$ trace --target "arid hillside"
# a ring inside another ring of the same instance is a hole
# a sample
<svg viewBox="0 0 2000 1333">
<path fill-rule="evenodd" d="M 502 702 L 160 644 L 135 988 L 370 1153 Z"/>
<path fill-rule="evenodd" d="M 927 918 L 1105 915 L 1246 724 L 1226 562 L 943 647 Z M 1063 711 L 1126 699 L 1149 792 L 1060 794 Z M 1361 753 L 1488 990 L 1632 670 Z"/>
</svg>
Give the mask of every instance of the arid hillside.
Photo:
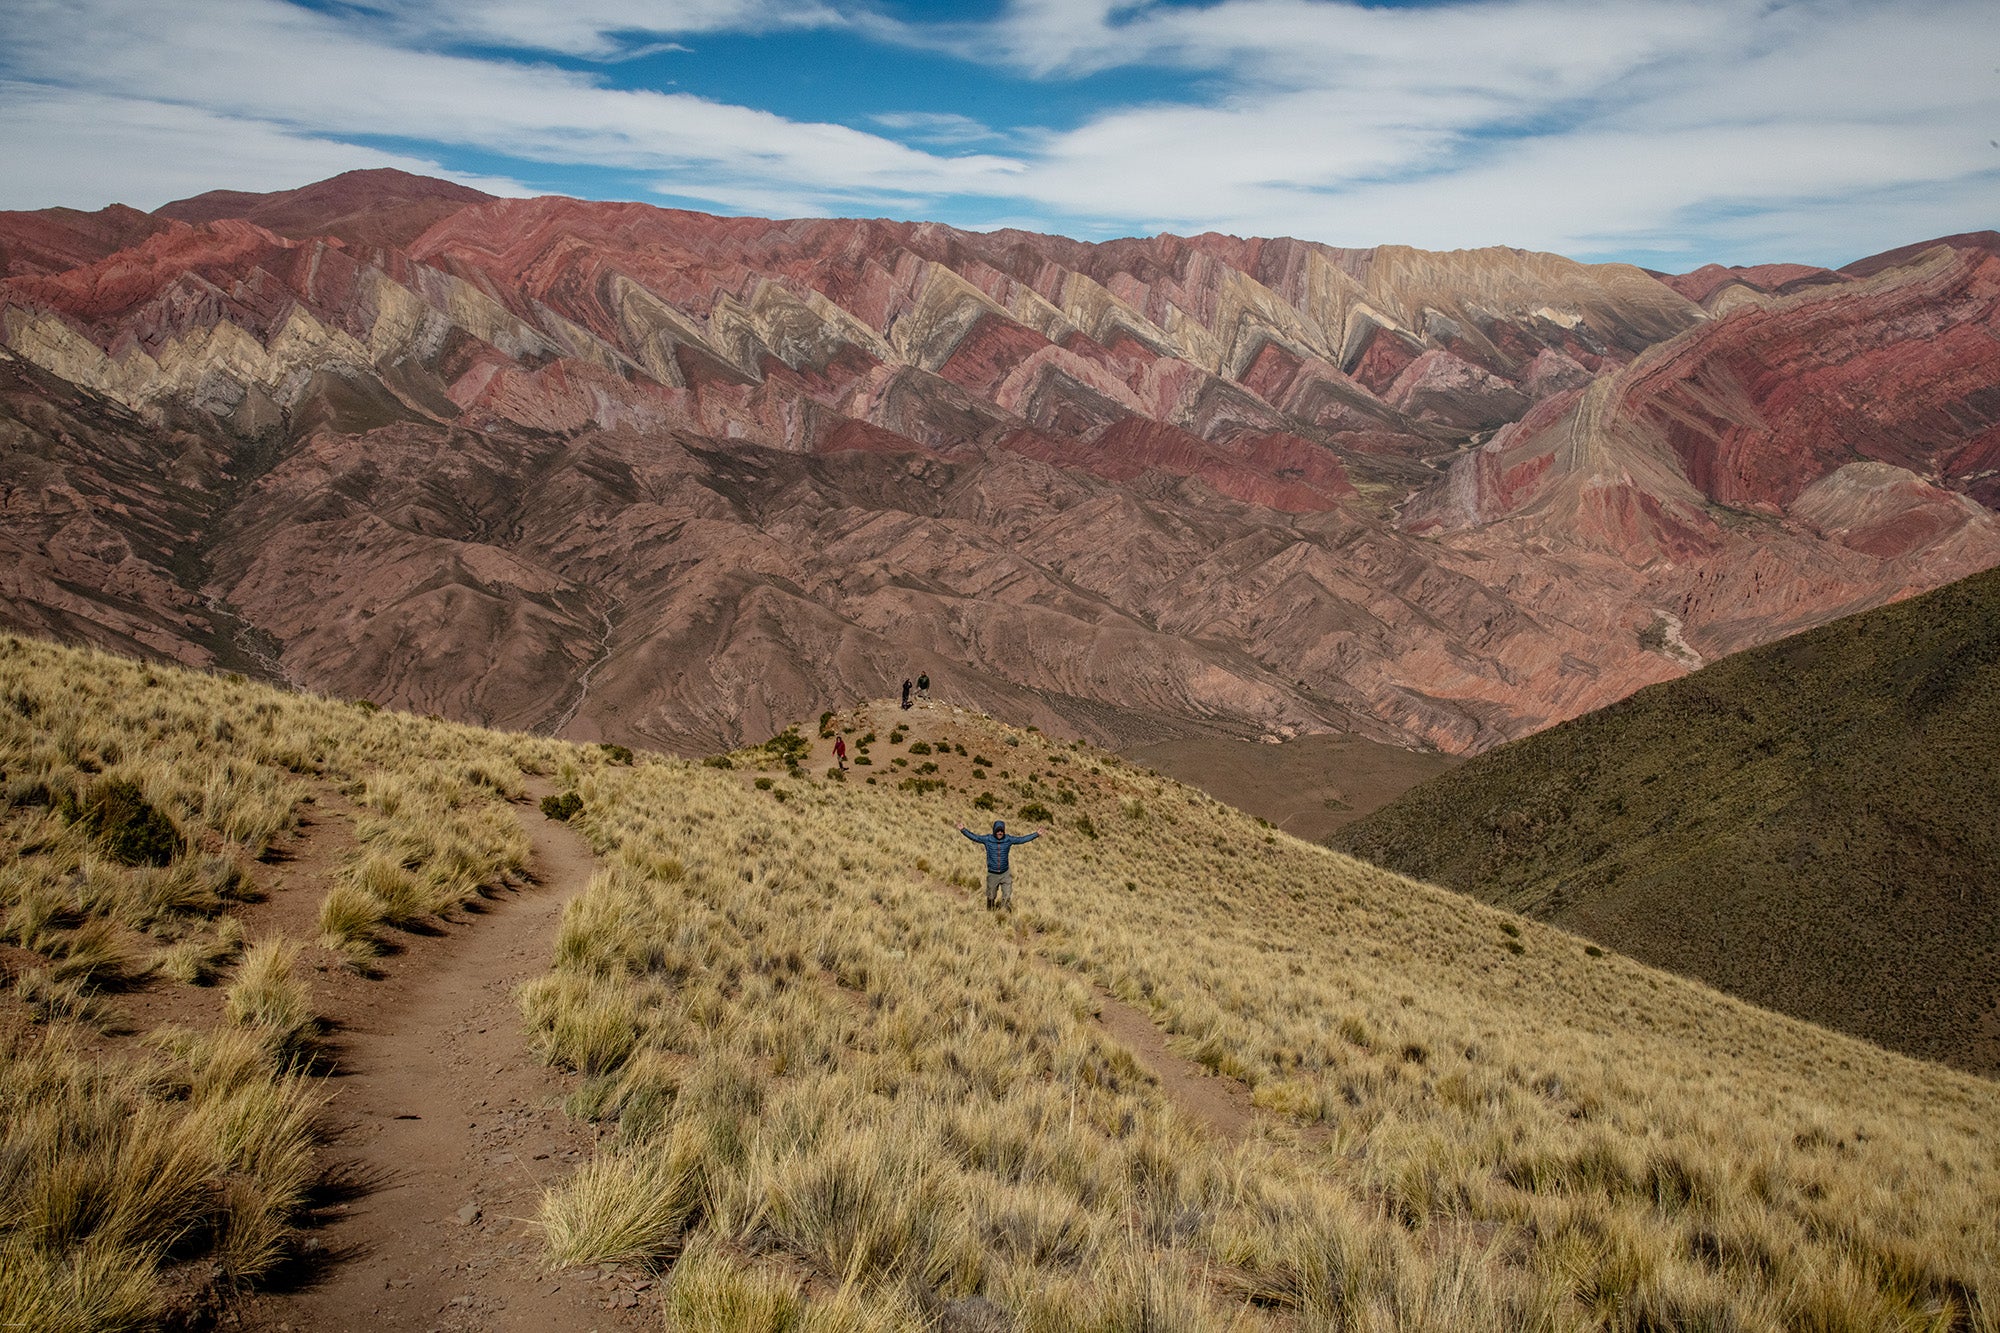
<svg viewBox="0 0 2000 1333">
<path fill-rule="evenodd" d="M 1734 656 L 1599 712 L 1483 754 L 1334 835 L 1335 846 L 1371 860 L 1588 935 L 1606 945 L 1787 1013 L 1984 1074 L 2000 1073 L 2000 836 L 1992 817 L 2000 805 L 2000 572 L 1993 572 Z"/>
<path fill-rule="evenodd" d="M 557 198 L 505 200 L 395 172 L 359 172 L 277 195 L 208 194 L 146 214 L 127 208 L 0 215 L 0 623 L 469 721 L 691 751 L 741 742 L 927 670 L 956 701 L 1106 741 L 1339 733 L 1466 754 L 1600 706 L 1708 659 L 2000 563 L 1995 493 L 2000 265 L 1991 234 L 1954 237 L 1826 274 L 1780 267 L 1674 278 L 1505 249 L 1446 254 L 1205 235 L 1108 242 L 875 221 L 769 221 Z"/>
<path fill-rule="evenodd" d="M 701 763 L 496 733 L 21 639 L 0 639 L 0 919 L 10 984 L 0 1001 L 6 1177 L 0 1179 L 0 1320 L 49 1329 L 129 1329 L 218 1312 L 250 1329 L 562 1327 L 851 1330 L 1298 1329 L 1938 1328 L 1993 1333 L 2000 1278 L 1990 1204 L 2000 1184 L 2000 1086 L 1755 1008 L 1567 934 L 1302 842 L 1110 754 L 945 705 L 862 704 Z M 1016 910 L 990 914 L 980 903 L 980 852 L 956 828 L 997 816 L 1044 837 L 1014 850 Z"/>
</svg>

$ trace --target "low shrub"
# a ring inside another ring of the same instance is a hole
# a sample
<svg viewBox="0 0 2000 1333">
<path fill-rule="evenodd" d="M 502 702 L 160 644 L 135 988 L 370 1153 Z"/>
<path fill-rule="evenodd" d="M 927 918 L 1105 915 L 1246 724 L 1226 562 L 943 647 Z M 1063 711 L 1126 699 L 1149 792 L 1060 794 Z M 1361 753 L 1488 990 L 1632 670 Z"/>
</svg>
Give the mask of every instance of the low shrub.
<svg viewBox="0 0 2000 1333">
<path fill-rule="evenodd" d="M 66 792 L 60 803 L 61 813 L 94 836 L 108 857 L 125 865 L 167 866 L 182 849 L 182 838 L 172 819 L 149 803 L 139 785 L 125 778 L 107 777 L 94 782 L 80 797 Z"/>
<path fill-rule="evenodd" d="M 579 795 L 574 790 L 556 795 L 545 796 L 540 803 L 541 811 L 547 818 L 558 821 L 568 821 L 581 811 L 583 803 Z"/>
</svg>

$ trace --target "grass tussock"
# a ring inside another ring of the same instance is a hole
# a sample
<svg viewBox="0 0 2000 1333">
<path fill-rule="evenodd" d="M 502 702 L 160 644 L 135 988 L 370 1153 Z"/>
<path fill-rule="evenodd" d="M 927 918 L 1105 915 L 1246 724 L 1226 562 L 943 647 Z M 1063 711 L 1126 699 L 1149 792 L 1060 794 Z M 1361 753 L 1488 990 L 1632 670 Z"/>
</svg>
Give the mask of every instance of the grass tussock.
<svg viewBox="0 0 2000 1333">
<path fill-rule="evenodd" d="M 319 1026 L 305 984 L 296 976 L 298 946 L 282 939 L 257 943 L 248 950 L 225 994 L 225 1014 L 233 1024 L 256 1037 L 275 1066 L 287 1068 L 308 1060 Z"/>
<path fill-rule="evenodd" d="M 275 1071 L 262 1044 L 227 1030 L 166 1040 L 159 1060 L 122 1066 L 73 1054 L 75 1031 L 19 1035 L 0 1047 L 0 1164 L 0 1325 L 53 1331 L 153 1328 L 164 1315 L 167 1271 L 194 1263 L 225 1286 L 254 1280 L 284 1257 L 315 1172 L 311 1126 L 317 1106 L 302 1082 Z"/>
</svg>

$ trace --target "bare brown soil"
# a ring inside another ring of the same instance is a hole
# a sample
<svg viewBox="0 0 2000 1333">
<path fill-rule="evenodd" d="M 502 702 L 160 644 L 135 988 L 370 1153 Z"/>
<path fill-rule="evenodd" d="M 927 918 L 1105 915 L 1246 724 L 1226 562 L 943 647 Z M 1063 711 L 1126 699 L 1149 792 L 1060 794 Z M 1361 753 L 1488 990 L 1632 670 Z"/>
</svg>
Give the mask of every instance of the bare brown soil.
<svg viewBox="0 0 2000 1333">
<path fill-rule="evenodd" d="M 1388 804 L 1409 789 L 1460 764 L 1463 758 L 1439 753 L 1404 749 L 1351 735 L 1310 735 L 1274 744 L 1216 736 L 1175 738 L 1130 746 L 1123 751 L 1128 758 L 1190 785 L 1305 840 L 1319 841 L 1343 826 Z"/>
<path fill-rule="evenodd" d="M 564 1079 L 545 1068 L 529 1049 L 516 1014 L 514 989 L 544 969 L 562 905 L 587 885 L 593 860 L 578 834 L 523 807 L 520 813 L 533 845 L 531 883 L 498 891 L 430 938 L 416 937 L 371 980 L 333 971 L 314 985 L 315 1003 L 331 1024 L 328 1126 L 344 1196 L 327 1201 L 316 1238 L 322 1261 L 293 1291 L 263 1294 L 238 1306 L 231 1322 L 252 1330 L 569 1330 L 633 1328 L 657 1322 L 646 1277 L 626 1271 L 547 1272 L 532 1218 L 542 1190 L 585 1160 L 594 1143 L 594 1131 L 563 1113 Z"/>
</svg>

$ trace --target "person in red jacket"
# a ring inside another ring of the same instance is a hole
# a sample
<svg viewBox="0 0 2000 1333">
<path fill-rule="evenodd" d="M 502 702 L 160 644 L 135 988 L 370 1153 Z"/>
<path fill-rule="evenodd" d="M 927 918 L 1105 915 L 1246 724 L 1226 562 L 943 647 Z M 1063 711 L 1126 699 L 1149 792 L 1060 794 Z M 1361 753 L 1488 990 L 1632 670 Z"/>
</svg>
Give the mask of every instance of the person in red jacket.
<svg viewBox="0 0 2000 1333">
<path fill-rule="evenodd" d="M 845 772 L 847 766 L 847 747 L 843 736 L 835 738 L 833 752 L 839 768 Z"/>
</svg>

